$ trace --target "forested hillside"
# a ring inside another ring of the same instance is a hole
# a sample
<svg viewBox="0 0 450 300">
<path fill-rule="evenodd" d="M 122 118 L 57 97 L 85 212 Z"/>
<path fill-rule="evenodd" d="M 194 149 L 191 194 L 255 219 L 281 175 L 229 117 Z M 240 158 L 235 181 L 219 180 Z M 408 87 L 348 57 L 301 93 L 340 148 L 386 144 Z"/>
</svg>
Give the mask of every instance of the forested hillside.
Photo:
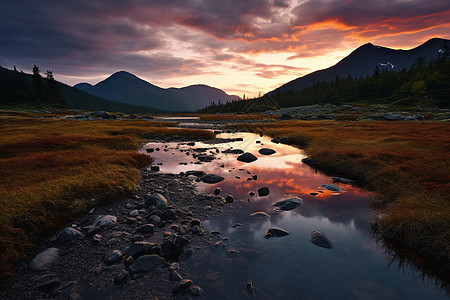
<svg viewBox="0 0 450 300">
<path fill-rule="evenodd" d="M 376 68 L 371 76 L 359 77 L 336 78 L 331 82 L 320 82 L 298 91 L 277 92 L 271 95 L 265 95 L 259 98 L 225 103 L 219 105 L 215 103 L 199 111 L 208 113 L 217 112 L 262 112 L 266 110 L 296 106 L 331 103 L 333 104 L 352 103 L 387 104 L 407 105 L 430 104 L 443 108 L 450 108 L 450 61 L 448 55 L 448 49 L 444 50 L 437 60 L 427 62 L 420 56 L 409 69 L 403 69 L 398 71 Z"/>
</svg>

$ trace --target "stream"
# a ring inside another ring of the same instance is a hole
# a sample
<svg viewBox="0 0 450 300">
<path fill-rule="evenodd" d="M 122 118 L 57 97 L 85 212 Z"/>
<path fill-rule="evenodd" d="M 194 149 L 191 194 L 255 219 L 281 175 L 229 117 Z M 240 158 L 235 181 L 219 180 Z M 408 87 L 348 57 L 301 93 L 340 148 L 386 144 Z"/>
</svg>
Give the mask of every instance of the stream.
<svg viewBox="0 0 450 300">
<path fill-rule="evenodd" d="M 175 173 L 198 170 L 224 177 L 223 181 L 213 184 L 197 182 L 197 189 L 203 193 L 213 193 L 217 188 L 221 189 L 220 196 L 232 195 L 235 201 L 226 204 L 226 211 L 204 222 L 202 229 L 221 232 L 214 236 L 211 244 L 195 250 L 193 254 L 182 262 L 189 278 L 202 287 L 204 299 L 245 299 L 251 297 L 251 291 L 245 287 L 251 279 L 255 299 L 448 299 L 446 293 L 438 288 L 431 279 L 409 268 L 390 263 L 388 256 L 372 235 L 369 221 L 371 217 L 370 200 L 371 194 L 352 185 L 337 182 L 301 162 L 305 156 L 301 150 L 291 146 L 273 143 L 269 137 L 248 133 L 221 133 L 216 136 L 223 142 L 212 144 L 196 142 L 194 146 L 185 143 L 148 143 L 139 152 L 144 153 L 151 148 L 156 150 L 148 154 L 154 157 L 153 165 L 159 165 L 161 173 Z M 294 209 L 283 211 L 271 205 L 286 196 L 302 198 L 303 204 Z M 318 230 L 331 241 L 332 248 L 319 247 L 311 242 L 311 232 Z M 221 152 L 228 149 L 239 149 L 253 154 L 259 159 L 250 163 L 237 161 L 238 154 Z M 280 228 L 290 233 L 286 236 L 265 238 L 265 233 L 272 227 Z M 263 155 L 258 152 L 261 148 L 270 148 L 277 152 L 271 155 Z M 268 187 L 270 192 L 267 196 L 257 196 L 260 187 Z M 201 162 L 196 156 L 202 154 L 210 156 L 211 162 Z M 268 216 L 249 216 L 256 212 L 265 212 Z M 331 184 L 337 185 L 341 191 L 329 190 Z"/>
</svg>

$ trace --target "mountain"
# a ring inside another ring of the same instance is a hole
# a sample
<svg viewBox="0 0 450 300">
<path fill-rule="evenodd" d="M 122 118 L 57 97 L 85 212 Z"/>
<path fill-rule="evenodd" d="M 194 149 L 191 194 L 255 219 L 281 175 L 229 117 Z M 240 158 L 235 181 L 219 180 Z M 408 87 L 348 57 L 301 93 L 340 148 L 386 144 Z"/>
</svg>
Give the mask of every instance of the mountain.
<svg viewBox="0 0 450 300">
<path fill-rule="evenodd" d="M 338 76 L 342 79 L 347 78 L 349 74 L 353 77 L 358 77 L 372 75 L 377 65 L 380 70 L 386 69 L 389 70 L 400 70 L 404 68 L 409 69 L 412 64 L 421 56 L 426 61 L 437 58 L 440 52 L 442 52 L 445 44 L 450 46 L 450 40 L 434 38 L 417 47 L 409 50 L 396 50 L 380 46 L 376 46 L 370 43 L 361 46 L 340 61 L 335 65 L 326 69 L 316 71 L 293 80 L 268 93 L 268 95 L 272 96 L 278 93 L 283 93 L 289 91 L 298 91 L 306 87 L 312 86 L 316 82 L 329 82 L 333 80 Z"/>
<path fill-rule="evenodd" d="M 181 88 L 169 88 L 167 89 L 161 88 L 141 79 L 134 75 L 125 71 L 120 71 L 111 75 L 111 76 L 95 85 L 91 85 L 87 83 L 79 83 L 73 87 L 96 96 L 123 103 L 150 107 L 167 111 L 190 111 L 199 109 L 209 105 L 212 101 L 216 102 L 219 100 L 223 102 L 235 100 L 239 100 L 239 96 L 231 96 L 227 94 L 222 90 L 204 85 L 193 85 Z"/>
<path fill-rule="evenodd" d="M 126 104 L 107 100 L 87 93 L 79 89 L 74 88 L 55 80 L 49 80 L 39 76 L 34 76 L 21 72 L 15 71 L 0 67 L 0 105 L 54 108 L 70 108 L 88 110 L 104 110 L 114 112 L 137 113 L 152 113 L 163 112 L 156 109 Z"/>
</svg>

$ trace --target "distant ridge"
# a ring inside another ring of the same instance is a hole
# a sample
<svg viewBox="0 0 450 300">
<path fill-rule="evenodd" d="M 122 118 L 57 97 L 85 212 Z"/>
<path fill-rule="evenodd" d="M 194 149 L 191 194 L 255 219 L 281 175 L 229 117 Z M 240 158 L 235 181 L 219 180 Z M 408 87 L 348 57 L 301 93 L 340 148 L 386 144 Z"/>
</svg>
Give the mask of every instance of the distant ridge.
<svg viewBox="0 0 450 300">
<path fill-rule="evenodd" d="M 340 61 L 335 65 L 326 69 L 316 71 L 293 80 L 268 93 L 268 95 L 273 95 L 276 93 L 283 93 L 289 91 L 298 91 L 306 87 L 312 86 L 316 82 L 329 82 L 336 79 L 337 76 L 344 80 L 349 75 L 356 77 L 364 76 L 372 74 L 377 65 L 380 70 L 384 68 L 399 70 L 404 68 L 408 69 L 416 60 L 418 57 L 422 57 L 426 60 L 436 59 L 444 44 L 450 45 L 450 40 L 438 38 L 432 38 L 423 44 L 415 48 L 408 50 L 397 50 L 379 46 L 368 43 L 361 46 Z"/>
<path fill-rule="evenodd" d="M 119 71 L 102 81 L 94 85 L 86 83 L 79 83 L 73 87 L 99 97 L 122 103 L 144 106 L 167 111 L 194 111 L 208 105 L 213 101 L 217 103 L 219 100 L 223 103 L 227 101 L 240 100 L 238 96 L 228 95 L 222 90 L 205 85 L 193 85 L 181 88 L 172 88 L 164 89 L 150 83 L 126 71 Z"/>
</svg>

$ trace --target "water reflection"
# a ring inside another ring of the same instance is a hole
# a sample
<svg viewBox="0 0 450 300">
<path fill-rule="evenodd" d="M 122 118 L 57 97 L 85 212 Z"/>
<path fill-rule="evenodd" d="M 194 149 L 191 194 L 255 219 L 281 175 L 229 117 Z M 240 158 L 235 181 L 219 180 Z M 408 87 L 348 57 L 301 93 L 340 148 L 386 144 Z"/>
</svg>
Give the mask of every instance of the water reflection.
<svg viewBox="0 0 450 300">
<path fill-rule="evenodd" d="M 222 196 L 233 194 L 235 201 L 227 206 L 233 213 L 224 213 L 204 223 L 205 229 L 221 231 L 221 235 L 215 237 L 211 245 L 195 252 L 190 260 L 184 262 L 193 273 L 188 276 L 203 288 L 206 298 L 235 299 L 247 297 L 245 285 L 251 279 L 256 288 L 255 292 L 258 299 L 289 298 L 324 299 L 407 299 L 435 299 L 441 297 L 438 289 L 416 272 L 404 273 L 386 267 L 389 263 L 382 248 L 372 239 L 368 222 L 370 217 L 369 202 L 370 194 L 350 185 L 335 183 L 343 189 L 339 194 L 324 189 L 320 185 L 333 183 L 331 179 L 301 163 L 303 153 L 294 147 L 271 143 L 269 138 L 247 133 L 218 135 L 226 140 L 222 143 L 213 145 L 198 143 L 194 146 L 174 143 L 158 144 L 148 143 L 141 151 L 145 153 L 145 148 L 161 148 L 151 154 L 155 157 L 155 164 L 161 164 L 161 171 L 173 173 L 200 170 L 225 177 L 225 181 L 215 184 L 198 183 L 198 189 L 204 192 L 212 192 L 219 186 L 222 190 Z M 286 195 L 298 196 L 304 200 L 304 204 L 291 211 L 278 211 L 271 205 Z M 329 238 L 334 247 L 330 249 L 319 248 L 309 241 L 313 230 L 319 230 Z M 230 148 L 241 149 L 258 157 L 257 162 L 245 163 L 236 160 L 237 154 L 222 154 L 221 152 Z M 281 238 L 265 239 L 264 235 L 270 227 L 278 227 L 288 231 L 289 235 Z M 204 148 L 202 152 L 216 157 L 211 162 L 203 163 L 193 156 L 200 153 L 193 148 Z M 272 148 L 277 152 L 268 157 L 257 153 L 260 148 Z M 269 186 L 270 192 L 268 196 L 258 197 L 257 189 Z M 249 217 L 253 212 L 266 212 L 271 217 Z M 243 141 L 228 141 L 236 138 L 243 138 Z M 242 226 L 233 227 L 234 223 L 241 223 Z M 220 241 L 223 246 L 213 246 Z M 251 197 L 250 191 L 257 195 Z"/>
</svg>

